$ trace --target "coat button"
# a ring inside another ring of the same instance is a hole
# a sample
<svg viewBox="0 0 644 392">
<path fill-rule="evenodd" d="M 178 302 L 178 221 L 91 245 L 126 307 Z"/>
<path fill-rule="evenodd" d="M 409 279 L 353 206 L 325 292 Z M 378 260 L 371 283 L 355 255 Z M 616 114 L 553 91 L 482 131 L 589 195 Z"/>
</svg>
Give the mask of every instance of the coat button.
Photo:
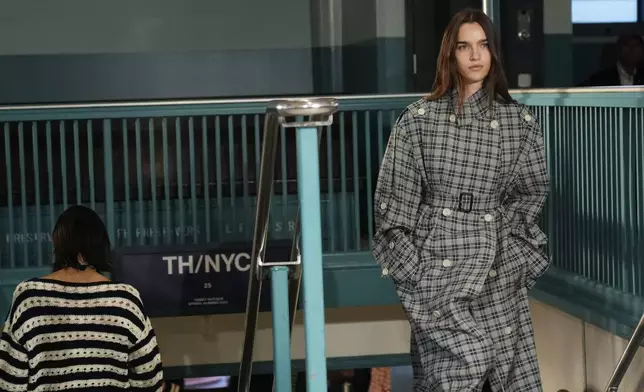
<svg viewBox="0 0 644 392">
<path fill-rule="evenodd" d="M 451 116 L 450 114 L 449 121 L 451 122 L 455 122 L 456 120 L 456 115 L 452 114 Z"/>
<path fill-rule="evenodd" d="M 435 311 L 432 313 L 435 318 L 439 318 L 441 317 L 441 313 L 439 311 Z"/>
<path fill-rule="evenodd" d="M 419 108 L 421 109 L 418 109 L 417 113 L 419 114 L 417 115 L 423 115 L 425 114 L 425 110 L 423 108 Z"/>
<path fill-rule="evenodd" d="M 394 242 L 390 242 L 388 246 L 389 246 L 389 248 L 393 250 L 395 246 Z"/>
<path fill-rule="evenodd" d="M 491 121 L 490 125 L 492 129 L 497 129 L 499 126 L 499 124 L 497 120 L 492 120 L 494 121 Z"/>
<path fill-rule="evenodd" d="M 487 214 L 484 216 L 484 220 L 487 222 L 492 222 L 494 218 L 491 214 Z"/>
<path fill-rule="evenodd" d="M 449 259 L 445 259 L 442 261 L 442 265 L 447 268 L 451 267 L 453 264 L 451 260 Z"/>
<path fill-rule="evenodd" d="M 525 121 L 530 122 L 532 120 L 532 116 L 528 114 L 527 113 L 524 117 Z"/>
<path fill-rule="evenodd" d="M 386 267 L 382 269 L 382 274 L 383 276 L 387 276 L 389 273 L 388 269 Z"/>
<path fill-rule="evenodd" d="M 504 329 L 504 333 L 507 335 L 510 335 L 512 333 L 512 329 L 511 327 L 507 327 Z"/>
<path fill-rule="evenodd" d="M 442 211 L 442 214 L 445 216 L 450 216 L 452 214 L 452 210 L 448 208 L 444 208 Z"/>
<path fill-rule="evenodd" d="M 491 277 L 493 278 L 497 276 L 497 272 L 494 270 L 490 270 L 488 274 L 490 278 Z"/>
<path fill-rule="evenodd" d="M 384 202 L 380 204 L 380 208 L 381 210 L 385 210 L 387 208 L 387 204 Z"/>
</svg>

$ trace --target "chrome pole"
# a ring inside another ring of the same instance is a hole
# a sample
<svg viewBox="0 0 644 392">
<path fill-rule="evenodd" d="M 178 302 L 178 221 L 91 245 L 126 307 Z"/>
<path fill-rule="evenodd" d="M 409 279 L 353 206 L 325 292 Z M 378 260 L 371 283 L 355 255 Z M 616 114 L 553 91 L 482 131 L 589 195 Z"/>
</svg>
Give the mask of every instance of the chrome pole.
<svg viewBox="0 0 644 392">
<path fill-rule="evenodd" d="M 500 23 L 500 0 L 482 0 L 482 9 L 485 14 L 489 16 L 494 23 L 498 27 Z"/>
<path fill-rule="evenodd" d="M 491 0 L 482 0 L 482 9 L 484 13 L 491 17 L 490 10 Z"/>
<path fill-rule="evenodd" d="M 617 392 L 620 384 L 629 368 L 644 338 L 644 316 L 643 314 L 635 330 L 614 371 L 610 378 L 605 390 L 607 392 Z"/>
</svg>

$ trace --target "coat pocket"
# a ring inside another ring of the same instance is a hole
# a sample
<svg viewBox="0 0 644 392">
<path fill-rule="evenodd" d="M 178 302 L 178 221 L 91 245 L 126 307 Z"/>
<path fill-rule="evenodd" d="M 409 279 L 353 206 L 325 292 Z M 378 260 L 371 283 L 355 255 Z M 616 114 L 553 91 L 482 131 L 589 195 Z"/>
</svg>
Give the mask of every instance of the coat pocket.
<svg viewBox="0 0 644 392">
<path fill-rule="evenodd" d="M 438 215 L 433 207 L 427 205 L 421 204 L 419 211 L 418 217 L 415 223 L 414 230 L 413 230 L 415 238 L 417 239 L 417 246 L 421 246 L 428 238 L 432 238 L 436 230 L 439 215 Z"/>
<path fill-rule="evenodd" d="M 420 272 L 420 260 L 419 251 L 424 240 L 433 233 L 437 222 L 436 214 L 432 214 L 431 206 L 421 205 L 418 211 L 417 217 L 412 230 L 408 233 L 401 230 L 394 231 L 387 234 L 381 243 L 379 255 L 384 256 L 385 262 L 380 265 L 386 270 L 386 274 L 390 276 L 396 285 L 404 284 L 413 286 L 418 281 Z"/>
<path fill-rule="evenodd" d="M 512 234 L 517 240 L 516 242 L 520 248 L 524 260 L 526 280 L 525 284 L 528 289 L 532 288 L 536 282 L 536 280 L 546 272 L 550 265 L 550 259 L 546 248 L 547 238 L 537 225 L 533 225 L 525 231 L 519 231 L 513 230 Z"/>
<path fill-rule="evenodd" d="M 389 269 L 389 274 L 396 285 L 407 283 L 414 283 L 418 280 L 419 258 L 418 250 L 409 236 L 403 233 L 399 233 L 393 237 L 389 243 L 389 251 L 387 254 Z"/>
</svg>

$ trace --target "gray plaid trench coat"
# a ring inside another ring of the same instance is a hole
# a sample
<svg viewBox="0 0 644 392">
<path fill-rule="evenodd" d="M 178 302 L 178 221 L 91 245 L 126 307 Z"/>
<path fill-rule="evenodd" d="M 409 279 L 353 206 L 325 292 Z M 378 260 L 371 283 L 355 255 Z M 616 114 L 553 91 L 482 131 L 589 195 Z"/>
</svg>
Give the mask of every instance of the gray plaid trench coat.
<svg viewBox="0 0 644 392">
<path fill-rule="evenodd" d="M 466 101 L 458 114 L 456 95 L 454 91 L 437 101 L 420 100 L 404 110 L 392 131 L 381 166 L 374 197 L 376 230 L 373 245 L 373 253 L 385 276 L 391 277 L 412 329 L 411 355 L 414 371 L 415 391 L 480 391 L 486 379 L 494 391 L 532 392 L 542 390 L 529 305 L 528 290 L 550 265 L 545 246 L 547 239 L 536 223 L 549 189 L 543 136 L 536 118 L 526 107 L 517 103 L 506 104 L 494 101 L 490 104 L 485 90 L 481 89 Z"/>
</svg>

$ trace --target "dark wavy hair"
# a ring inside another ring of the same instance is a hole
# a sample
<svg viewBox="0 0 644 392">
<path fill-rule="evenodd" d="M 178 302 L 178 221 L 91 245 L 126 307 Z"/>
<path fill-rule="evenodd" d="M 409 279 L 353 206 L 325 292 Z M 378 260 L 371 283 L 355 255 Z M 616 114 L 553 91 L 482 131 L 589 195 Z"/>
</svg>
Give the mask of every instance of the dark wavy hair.
<svg viewBox="0 0 644 392">
<path fill-rule="evenodd" d="M 104 223 L 98 214 L 92 209 L 79 205 L 75 205 L 64 211 L 59 217 L 53 230 L 52 241 L 54 257 L 53 270 L 57 271 L 66 268 L 71 268 L 83 270 L 90 266 L 98 272 L 111 272 L 111 243 Z M 79 256 L 80 256 L 87 265 L 79 263 Z"/>
<path fill-rule="evenodd" d="M 490 70 L 484 82 L 484 86 L 490 99 L 499 99 L 505 103 L 514 102 L 508 91 L 508 83 L 502 65 L 500 47 L 500 39 L 492 21 L 485 13 L 478 9 L 467 8 L 456 13 L 446 28 L 442 40 L 437 63 L 437 71 L 432 92 L 424 98 L 431 100 L 438 100 L 454 89 L 461 93 L 462 84 L 456 63 L 455 53 L 458 42 L 458 35 L 461 25 L 471 23 L 479 23 L 486 35 L 491 58 Z"/>
</svg>

